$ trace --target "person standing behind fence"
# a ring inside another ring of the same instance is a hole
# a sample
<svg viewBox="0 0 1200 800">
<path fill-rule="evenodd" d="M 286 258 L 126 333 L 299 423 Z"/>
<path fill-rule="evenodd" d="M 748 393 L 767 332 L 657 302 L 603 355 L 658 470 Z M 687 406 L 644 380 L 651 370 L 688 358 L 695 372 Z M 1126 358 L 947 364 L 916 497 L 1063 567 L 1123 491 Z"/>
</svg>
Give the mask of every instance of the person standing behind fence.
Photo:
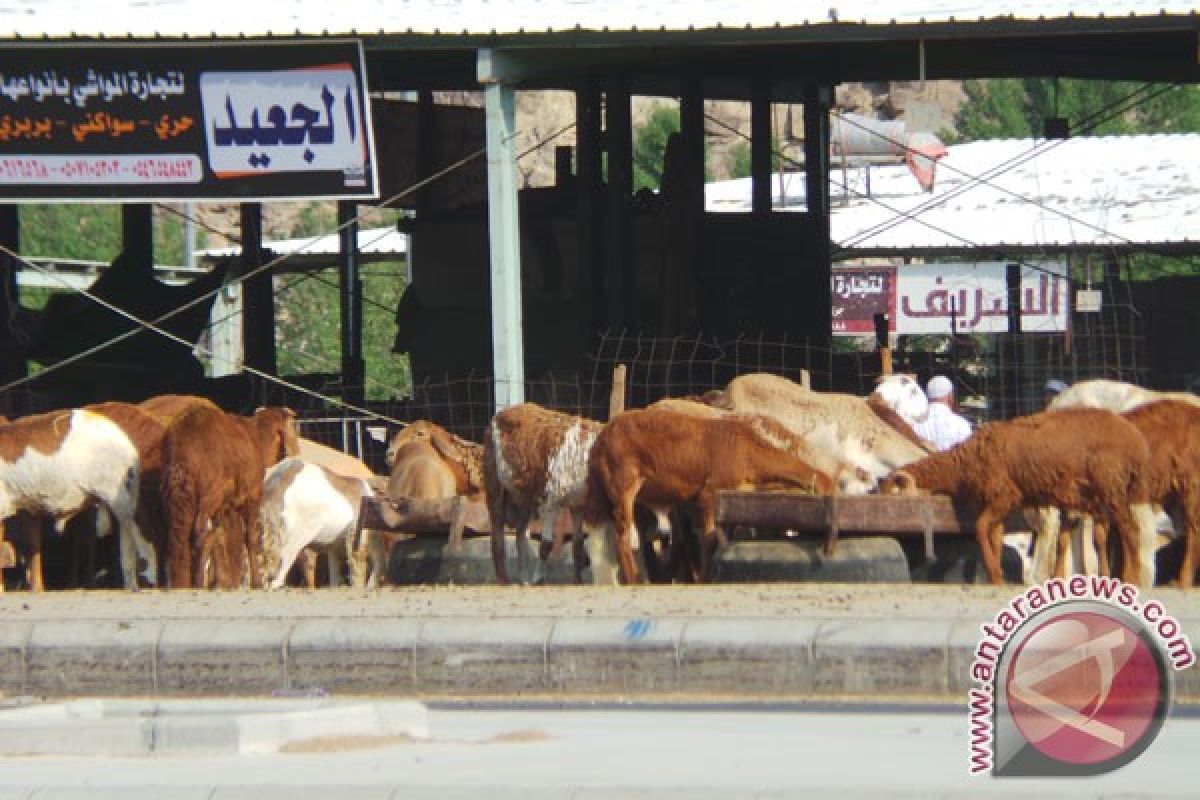
<svg viewBox="0 0 1200 800">
<path fill-rule="evenodd" d="M 934 375 L 926 385 L 926 392 L 929 402 L 929 412 L 925 420 L 916 424 L 914 428 L 917 434 L 932 444 L 938 451 L 947 450 L 972 436 L 972 429 L 968 420 L 955 411 L 956 405 L 954 386 L 948 378 L 942 375 Z"/>
</svg>

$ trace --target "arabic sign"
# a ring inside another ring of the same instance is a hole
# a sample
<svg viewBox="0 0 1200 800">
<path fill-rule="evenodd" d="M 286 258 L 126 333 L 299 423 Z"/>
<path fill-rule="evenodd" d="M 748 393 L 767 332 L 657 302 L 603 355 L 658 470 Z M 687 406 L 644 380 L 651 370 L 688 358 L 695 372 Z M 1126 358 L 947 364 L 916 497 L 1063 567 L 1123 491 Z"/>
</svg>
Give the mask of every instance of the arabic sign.
<svg viewBox="0 0 1200 800">
<path fill-rule="evenodd" d="M 1003 333 L 1008 331 L 1008 298 L 1005 262 L 908 265 L 897 273 L 896 332 L 904 334 L 950 334 L 952 319 L 957 333 Z M 1068 303 L 1069 285 L 1065 263 L 1048 262 L 1021 266 L 1021 330 L 1026 333 L 1066 331 L 1068 324 Z"/>
<path fill-rule="evenodd" d="M 893 325 L 895 298 L 894 284 L 897 270 L 890 266 L 863 268 L 835 268 L 832 277 L 832 321 L 834 334 L 874 334 L 874 315 L 879 312 L 888 314 L 889 326 Z"/>
<path fill-rule="evenodd" d="M 889 314 L 889 332 L 903 334 L 950 334 L 953 321 L 957 333 L 1005 333 L 1008 328 L 1007 262 L 949 263 L 922 265 L 854 267 L 834 267 L 832 281 L 832 330 L 835 335 L 860 335 L 874 333 L 873 314 L 881 312 Z M 1069 283 L 1065 262 L 1036 262 L 1021 267 L 1022 332 L 1064 332 L 1069 324 Z"/>
<path fill-rule="evenodd" d="M 191 199 L 374 198 L 378 191 L 361 44 L 355 41 L 327 41 L 318 43 L 249 42 L 236 44 L 84 46 L 10 46 L 0 70 L 0 200 L 51 199 Z"/>
</svg>

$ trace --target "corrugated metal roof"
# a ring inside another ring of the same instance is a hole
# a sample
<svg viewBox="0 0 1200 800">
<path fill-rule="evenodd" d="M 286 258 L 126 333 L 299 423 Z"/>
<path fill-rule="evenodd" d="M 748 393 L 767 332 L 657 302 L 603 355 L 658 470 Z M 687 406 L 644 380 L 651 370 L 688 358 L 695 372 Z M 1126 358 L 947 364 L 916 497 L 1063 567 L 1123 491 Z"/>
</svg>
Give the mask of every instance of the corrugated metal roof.
<svg viewBox="0 0 1200 800">
<path fill-rule="evenodd" d="M 866 197 L 868 169 L 848 169 L 845 187 L 841 168 L 831 170 L 832 219 L 831 235 L 836 245 L 854 249 L 896 249 L 1083 245 L 1176 244 L 1200 241 L 1200 134 L 1099 137 L 1060 140 L 991 140 L 953 146 L 938 164 L 934 192 L 925 194 L 905 166 L 869 167 L 870 198 Z M 705 199 L 709 210 L 745 211 L 750 209 L 749 179 L 708 184 Z M 804 174 L 775 176 L 772 192 L 788 206 L 801 207 L 804 201 Z M 991 175 L 986 184 L 975 182 L 972 176 Z"/>
<path fill-rule="evenodd" d="M 563 3 L 538 0 L 391 0 L 289 0 L 285 2 L 249 2 L 237 0 L 0 0 L 0 29 L 18 37 L 99 37 L 317 35 L 396 33 L 472 35 L 590 31 L 673 31 L 725 29 L 765 29 L 831 25 L 835 23 L 880 25 L 959 22 L 983 20 L 1036 20 L 1147 17 L 1163 14 L 1196 15 L 1195 3 L 1176 0 L 975 0 L 922 0 L 918 2 L 889 2 L 885 0 L 835 0 L 829 3 L 784 3 L 760 0 L 572 0 Z"/>
</svg>

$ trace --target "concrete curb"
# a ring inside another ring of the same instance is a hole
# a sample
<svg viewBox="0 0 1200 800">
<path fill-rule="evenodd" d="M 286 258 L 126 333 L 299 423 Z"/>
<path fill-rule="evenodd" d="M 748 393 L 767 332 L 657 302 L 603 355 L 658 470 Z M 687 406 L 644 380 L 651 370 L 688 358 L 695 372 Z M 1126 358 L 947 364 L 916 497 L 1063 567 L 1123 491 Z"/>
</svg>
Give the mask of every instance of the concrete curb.
<svg viewBox="0 0 1200 800">
<path fill-rule="evenodd" d="M 95 756 L 118 757 L 158 755 L 238 755 L 276 753 L 288 745 L 332 737 L 358 737 L 371 738 L 403 736 L 429 738 L 428 710 L 422 703 L 409 701 L 337 702 L 324 699 L 305 698 L 284 700 L 194 701 L 79 700 L 63 703 L 13 708 L 0 712 L 0 755 Z"/>
<path fill-rule="evenodd" d="M 968 671 L 980 634 L 978 622 L 961 619 L 796 618 L 546 617 L 475 619 L 452 617 L 421 619 L 173 619 L 151 620 L 36 621 L 0 626 L 0 694 L 54 697 L 244 696 L 297 693 L 342 695 L 457 696 L 519 695 L 639 697 L 682 695 L 740 697 L 843 697 L 881 702 L 918 698 L 963 703 L 970 681 Z M 1184 702 L 1200 702 L 1200 669 L 1176 673 L 1176 698 Z M 1183 633 L 1200 645 L 1200 619 L 1182 619 Z"/>
</svg>

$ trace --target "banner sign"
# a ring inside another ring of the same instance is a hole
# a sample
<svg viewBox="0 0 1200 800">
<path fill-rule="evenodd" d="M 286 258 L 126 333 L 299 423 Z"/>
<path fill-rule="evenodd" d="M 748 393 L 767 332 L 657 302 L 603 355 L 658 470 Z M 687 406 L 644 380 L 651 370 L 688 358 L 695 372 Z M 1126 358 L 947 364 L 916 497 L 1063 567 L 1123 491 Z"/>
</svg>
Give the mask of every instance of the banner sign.
<svg viewBox="0 0 1200 800">
<path fill-rule="evenodd" d="M 1005 262 L 906 265 L 901 267 L 835 267 L 833 281 L 833 334 L 872 334 L 872 313 L 886 310 L 889 314 L 889 331 L 900 334 L 951 334 L 952 326 L 958 334 L 1008 332 L 1008 297 Z M 1024 264 L 1021 269 L 1021 326 L 1024 333 L 1065 332 L 1069 324 L 1069 279 L 1065 262 L 1038 262 Z M 878 289 L 882 284 L 891 295 L 881 299 Z"/>
<path fill-rule="evenodd" d="M 243 200 L 318 198 L 376 198 L 378 190 L 362 47 L 359 41 L 333 40 L 301 43 L 262 42 L 132 45 L 8 46 L 0 72 L 0 200 L 154 199 Z"/>
<path fill-rule="evenodd" d="M 890 327 L 895 319 L 895 290 L 896 268 L 889 266 L 863 267 L 834 268 L 832 278 L 832 321 L 834 334 L 874 334 L 874 320 L 875 313 L 887 313 Z"/>
</svg>

